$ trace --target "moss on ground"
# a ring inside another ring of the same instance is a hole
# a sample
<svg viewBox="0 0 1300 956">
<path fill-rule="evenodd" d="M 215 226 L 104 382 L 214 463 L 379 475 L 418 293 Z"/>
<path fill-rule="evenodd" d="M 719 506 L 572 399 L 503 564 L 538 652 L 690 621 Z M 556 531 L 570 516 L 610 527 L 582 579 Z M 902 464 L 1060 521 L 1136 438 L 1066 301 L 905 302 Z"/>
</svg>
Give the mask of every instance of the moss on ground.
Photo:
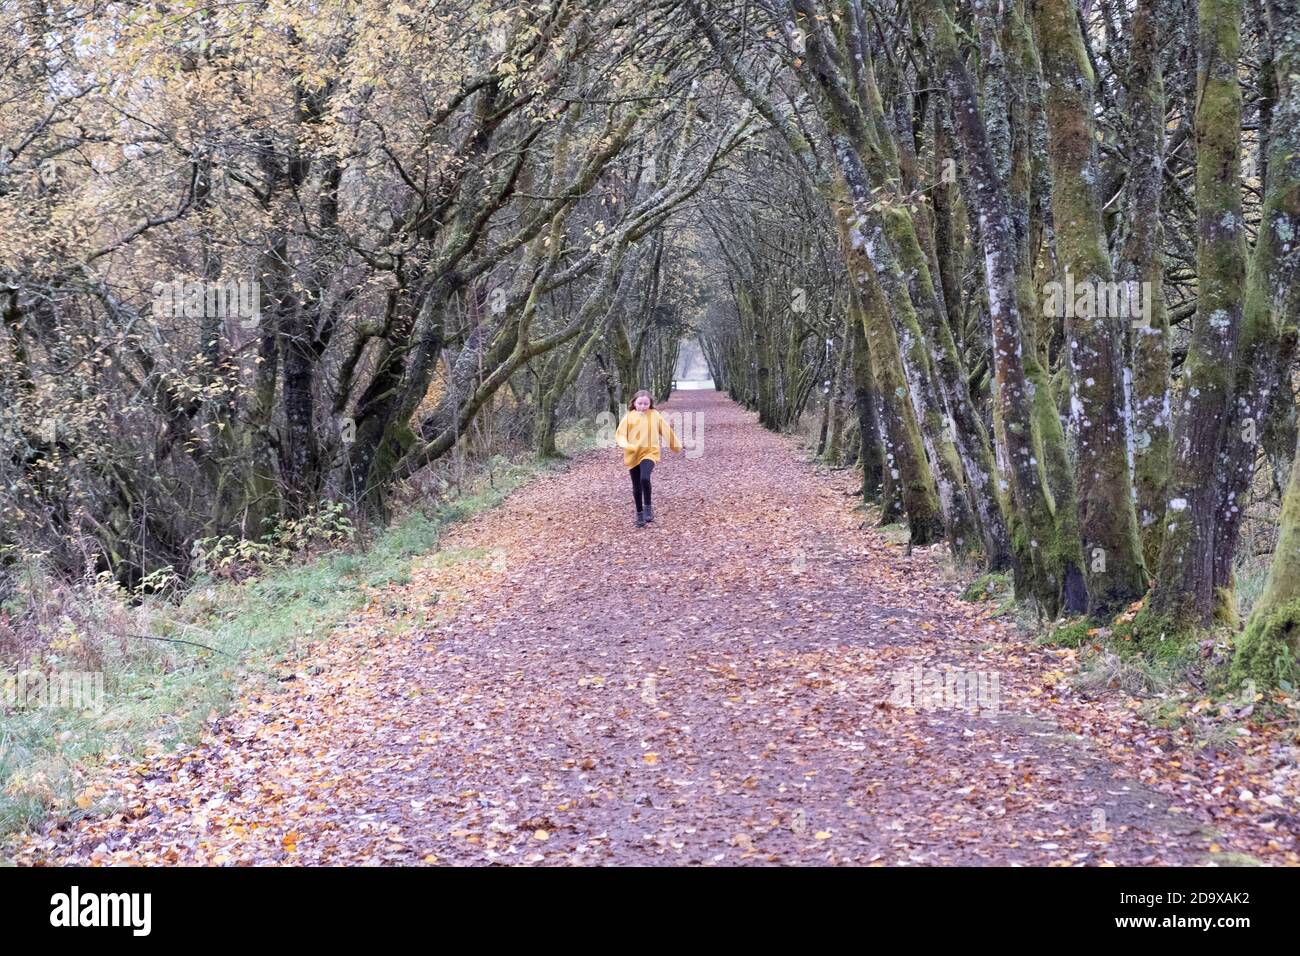
<svg viewBox="0 0 1300 956">
<path fill-rule="evenodd" d="M 1088 643 L 1094 637 L 1088 633 L 1096 628 L 1086 617 L 1078 617 L 1063 623 L 1059 623 L 1051 627 L 1038 637 L 1034 643 L 1053 646 L 1078 648 Z"/>
<path fill-rule="evenodd" d="M 1236 649 L 1231 666 L 1230 677 L 1233 684 L 1239 686 L 1247 680 L 1253 680 L 1260 686 L 1290 689 L 1300 682 L 1300 669 L 1297 665 L 1297 642 L 1300 638 L 1300 599 L 1283 605 L 1267 613 L 1255 616 L 1236 643 Z"/>
</svg>

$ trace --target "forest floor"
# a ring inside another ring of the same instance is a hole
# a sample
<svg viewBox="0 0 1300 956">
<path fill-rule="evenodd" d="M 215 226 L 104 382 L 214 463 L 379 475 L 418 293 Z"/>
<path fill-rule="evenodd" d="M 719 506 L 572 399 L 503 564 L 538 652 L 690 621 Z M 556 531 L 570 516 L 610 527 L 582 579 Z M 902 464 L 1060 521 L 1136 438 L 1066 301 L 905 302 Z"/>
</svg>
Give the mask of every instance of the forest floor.
<svg viewBox="0 0 1300 956">
<path fill-rule="evenodd" d="M 698 415 L 698 456 L 665 455 L 653 478 L 657 521 L 636 530 L 627 474 L 610 448 L 581 454 L 565 471 L 535 479 L 496 508 L 452 529 L 437 552 L 416 560 L 409 582 L 376 589 L 362 614 L 286 666 L 276 692 L 250 691 L 189 750 L 107 766 L 99 794 L 116 809 L 54 824 L 18 840 L 11 854 L 20 863 L 342 864 L 951 864 L 1102 865 L 1300 862 L 1295 735 L 1246 724 L 1216 747 L 1181 728 L 1154 726 L 1137 713 L 1139 701 L 1120 690 L 1086 698 L 1072 687 L 1077 651 L 1040 646 L 984 605 L 960 601 L 939 549 L 907 551 L 869 526 L 855 504 L 852 473 L 817 470 L 788 438 L 768 432 L 721 393 L 681 391 L 662 410 Z M 935 671 L 959 675 L 980 691 L 965 702 L 903 701 L 898 679 Z"/>
</svg>

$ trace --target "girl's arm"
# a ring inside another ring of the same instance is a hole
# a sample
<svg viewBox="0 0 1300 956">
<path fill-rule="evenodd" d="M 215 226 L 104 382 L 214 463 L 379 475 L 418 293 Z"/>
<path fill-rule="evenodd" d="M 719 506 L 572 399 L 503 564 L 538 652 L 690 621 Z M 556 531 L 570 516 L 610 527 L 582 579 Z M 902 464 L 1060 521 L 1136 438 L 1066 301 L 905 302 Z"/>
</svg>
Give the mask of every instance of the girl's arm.
<svg viewBox="0 0 1300 956">
<path fill-rule="evenodd" d="M 661 427 L 666 433 L 670 449 L 675 452 L 683 452 L 683 447 L 680 441 L 673 431 L 665 418 L 660 413 L 659 418 Z"/>
<path fill-rule="evenodd" d="M 617 428 L 615 437 L 617 446 L 626 450 L 632 449 L 633 446 L 628 441 L 627 436 L 628 416 L 624 415 L 620 423 Z"/>
</svg>

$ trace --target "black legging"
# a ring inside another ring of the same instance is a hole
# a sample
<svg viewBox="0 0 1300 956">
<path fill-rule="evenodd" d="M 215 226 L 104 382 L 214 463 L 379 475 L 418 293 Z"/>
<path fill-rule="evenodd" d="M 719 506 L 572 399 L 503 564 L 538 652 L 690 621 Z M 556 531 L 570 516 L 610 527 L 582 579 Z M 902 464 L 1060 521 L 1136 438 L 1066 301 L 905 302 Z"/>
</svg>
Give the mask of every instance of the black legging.
<svg viewBox="0 0 1300 956">
<path fill-rule="evenodd" d="M 635 467 L 628 470 L 632 482 L 634 498 L 638 513 L 645 508 L 652 507 L 651 498 L 651 475 L 655 462 L 650 459 L 644 459 Z"/>
</svg>

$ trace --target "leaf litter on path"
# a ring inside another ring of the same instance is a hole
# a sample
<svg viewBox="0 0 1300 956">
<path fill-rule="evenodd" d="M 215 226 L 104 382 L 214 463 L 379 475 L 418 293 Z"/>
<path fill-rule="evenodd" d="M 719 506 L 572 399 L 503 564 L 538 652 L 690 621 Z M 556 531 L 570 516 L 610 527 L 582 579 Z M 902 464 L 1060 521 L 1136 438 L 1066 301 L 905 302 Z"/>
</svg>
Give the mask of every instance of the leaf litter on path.
<svg viewBox="0 0 1300 956">
<path fill-rule="evenodd" d="M 657 521 L 638 530 L 619 453 L 607 448 L 581 455 L 562 473 L 541 477 L 447 535 L 439 553 L 416 560 L 409 583 L 389 585 L 274 692 L 251 691 L 191 749 L 137 763 L 110 763 L 99 786 L 117 798 L 113 813 L 55 824 L 14 844 L 17 862 L 47 864 L 611 864 L 1110 865 L 1198 863 L 1230 850 L 1271 862 L 1297 863 L 1296 828 L 1264 822 L 1297 818 L 1296 776 L 1277 761 L 1239 751 L 1214 760 L 1138 719 L 1124 699 L 1085 700 L 1068 689 L 1073 652 L 1036 647 L 973 604 L 958 601 L 935 552 L 890 544 L 852 509 L 851 474 L 821 473 L 793 447 L 719 392 L 679 392 L 664 409 L 696 416 L 702 454 L 692 459 L 666 453 L 653 478 Z M 956 674 L 972 695 L 996 678 L 996 700 L 905 699 L 917 676 Z"/>
</svg>

